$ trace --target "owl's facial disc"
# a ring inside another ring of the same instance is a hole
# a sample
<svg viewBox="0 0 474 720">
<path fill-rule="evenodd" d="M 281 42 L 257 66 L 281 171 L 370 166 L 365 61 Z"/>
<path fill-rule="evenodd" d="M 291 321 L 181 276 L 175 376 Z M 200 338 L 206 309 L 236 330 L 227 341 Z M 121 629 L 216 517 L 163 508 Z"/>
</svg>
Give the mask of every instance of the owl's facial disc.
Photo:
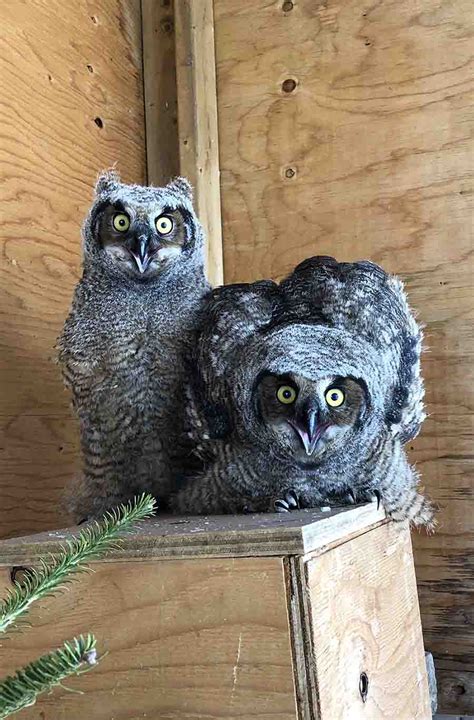
<svg viewBox="0 0 474 720">
<path fill-rule="evenodd" d="M 101 244 L 105 252 L 119 270 L 139 280 L 146 280 L 156 276 L 182 252 L 185 236 L 185 230 L 183 219 L 178 210 L 169 210 L 137 205 L 132 208 L 117 202 L 106 207 L 100 219 L 99 234 Z"/>
<path fill-rule="evenodd" d="M 285 457 L 291 457 L 298 465 L 305 469 L 320 464 L 323 458 L 344 446 L 358 419 L 365 404 L 365 392 L 361 384 L 352 378 L 328 377 L 312 380 L 300 375 L 276 375 L 269 373 L 262 376 L 258 384 L 256 397 L 262 422 L 271 430 L 276 444 Z"/>
</svg>

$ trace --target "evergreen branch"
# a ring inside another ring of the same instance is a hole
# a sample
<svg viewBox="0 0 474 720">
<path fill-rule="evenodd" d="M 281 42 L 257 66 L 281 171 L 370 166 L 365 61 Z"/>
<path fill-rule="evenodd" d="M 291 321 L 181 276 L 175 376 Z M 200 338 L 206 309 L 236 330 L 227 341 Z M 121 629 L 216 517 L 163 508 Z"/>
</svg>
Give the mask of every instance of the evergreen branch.
<svg viewBox="0 0 474 720">
<path fill-rule="evenodd" d="M 7 596 L 0 604 L 0 633 L 6 632 L 7 628 L 28 612 L 31 605 L 36 601 L 55 594 L 64 589 L 64 584 L 69 582 L 68 575 L 87 571 L 86 562 L 100 556 L 107 550 L 116 547 L 120 533 L 130 531 L 135 523 L 152 515 L 155 509 L 155 500 L 149 495 L 143 494 L 128 503 L 106 513 L 100 522 L 95 521 L 83 529 L 79 535 L 60 547 L 58 555 L 52 555 L 50 561 L 40 560 L 40 569 L 31 569 L 20 584 L 16 584 L 14 588 L 7 591 Z"/>
<path fill-rule="evenodd" d="M 97 663 L 96 640 L 93 634 L 85 636 L 80 636 L 64 643 L 62 647 L 35 660 L 13 675 L 6 678 L 0 683 L 0 720 L 8 717 L 12 714 L 35 703 L 38 695 L 51 690 L 66 678 L 77 673 L 89 670 Z"/>
</svg>

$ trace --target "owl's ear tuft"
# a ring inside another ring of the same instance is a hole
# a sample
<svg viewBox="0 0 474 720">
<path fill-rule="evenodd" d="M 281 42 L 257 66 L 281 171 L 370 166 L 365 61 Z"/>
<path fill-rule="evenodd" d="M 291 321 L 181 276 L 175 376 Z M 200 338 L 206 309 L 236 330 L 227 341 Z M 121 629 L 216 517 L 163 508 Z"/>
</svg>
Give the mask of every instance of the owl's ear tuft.
<svg viewBox="0 0 474 720">
<path fill-rule="evenodd" d="M 170 190 L 183 195 L 191 201 L 193 200 L 193 189 L 191 185 L 187 179 L 183 177 L 177 177 L 170 181 L 170 182 L 166 187 Z"/>
<path fill-rule="evenodd" d="M 96 182 L 95 191 L 97 195 L 104 193 L 109 193 L 116 189 L 120 184 L 120 177 L 118 173 L 115 168 L 111 168 L 100 173 Z"/>
</svg>

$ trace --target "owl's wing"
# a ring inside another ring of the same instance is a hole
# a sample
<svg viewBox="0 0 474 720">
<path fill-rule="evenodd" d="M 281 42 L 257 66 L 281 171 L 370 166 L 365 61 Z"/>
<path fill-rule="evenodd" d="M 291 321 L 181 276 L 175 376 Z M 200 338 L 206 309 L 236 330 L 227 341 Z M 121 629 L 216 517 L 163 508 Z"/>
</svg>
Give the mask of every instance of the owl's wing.
<svg viewBox="0 0 474 720">
<path fill-rule="evenodd" d="M 188 431 L 192 439 L 198 443 L 198 452 L 206 454 L 212 446 L 212 441 L 225 439 L 233 431 L 228 399 L 230 394 L 227 382 L 227 370 L 244 347 L 247 341 L 274 321 L 280 311 L 279 287 L 271 281 L 261 281 L 251 284 L 237 284 L 214 289 L 209 295 L 200 312 L 196 333 L 189 361 L 189 384 L 187 409 Z"/>
<path fill-rule="evenodd" d="M 422 349 L 422 331 L 409 307 L 402 283 L 399 279 L 388 274 L 377 265 L 368 261 L 341 263 L 330 257 L 319 256 L 304 260 L 281 284 L 288 321 L 316 323 L 345 330 L 353 336 L 369 342 L 387 366 L 392 385 L 386 405 L 386 421 L 393 435 L 405 443 L 416 435 L 425 416 L 423 400 L 424 389 L 420 371 L 420 357 Z"/>
</svg>

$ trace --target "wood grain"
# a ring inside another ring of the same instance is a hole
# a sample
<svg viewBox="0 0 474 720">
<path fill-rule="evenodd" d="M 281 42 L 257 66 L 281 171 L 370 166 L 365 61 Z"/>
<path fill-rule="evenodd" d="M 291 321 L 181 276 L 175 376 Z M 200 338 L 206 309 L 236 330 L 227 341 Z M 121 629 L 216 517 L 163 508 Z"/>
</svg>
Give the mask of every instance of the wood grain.
<svg viewBox="0 0 474 720">
<path fill-rule="evenodd" d="M 429 418 L 410 452 L 421 473 L 428 492 L 441 507 L 438 533 L 433 537 L 415 536 L 414 541 L 426 647 L 433 651 L 437 665 L 443 657 L 474 672 L 472 649 L 474 577 L 471 564 L 474 548 L 474 519 L 472 458 L 474 393 L 473 298 L 472 124 L 473 108 L 472 29 L 474 14 L 471 0 L 407 0 L 403 2 L 363 0 L 242 3 L 237 0 L 214 0 L 225 281 L 247 281 L 262 277 L 281 278 L 305 257 L 324 253 L 342 260 L 371 259 L 405 279 L 410 299 L 426 329 L 427 352 L 424 361 Z"/>
<path fill-rule="evenodd" d="M 310 552 L 312 556 L 326 552 L 328 548 L 338 545 L 387 521 L 383 509 L 378 509 L 373 503 L 355 507 L 338 508 L 329 513 L 312 510 L 305 510 L 284 514 L 255 514 L 230 516 L 168 517 L 162 515 L 144 522 L 132 533 L 124 537 L 120 548 L 110 551 L 109 558 L 138 561 L 148 559 L 238 556 L 303 555 Z M 0 563 L 24 565 L 55 552 L 64 541 L 72 538 L 78 529 L 55 530 L 30 536 L 0 541 Z"/>
<path fill-rule="evenodd" d="M 23 634 L 13 634 L 0 653 L 0 677 L 77 633 L 91 631 L 96 634 L 100 653 L 109 652 L 90 673 L 68 681 L 68 687 L 83 691 L 83 696 L 60 688 L 39 700 L 36 706 L 18 714 L 18 720 L 86 718 L 90 720 L 137 720 L 145 717 L 164 720 L 207 720 L 247 718 L 271 718 L 275 720 L 297 720 L 282 559 L 277 558 L 237 559 L 95 564 L 95 572 L 70 586 L 69 591 L 34 610 L 30 618 L 35 629 Z"/>
<path fill-rule="evenodd" d="M 147 172 L 148 183 L 160 186 L 165 184 L 172 178 L 180 174 L 178 141 L 176 68 L 173 6 L 171 2 L 158 2 L 154 0 L 141 0 L 143 64 L 146 130 Z"/>
<path fill-rule="evenodd" d="M 443 706 L 445 713 L 471 713 L 474 695 L 474 673 L 470 672 L 463 672 L 462 667 L 457 670 L 444 670 L 441 676 L 441 680 L 438 684 L 438 696 L 439 704 Z M 471 720 L 472 716 L 469 717 L 459 718 L 459 720 Z M 453 719 L 458 720 L 458 718 Z"/>
<path fill-rule="evenodd" d="M 223 259 L 219 173 L 219 154 L 216 85 L 216 66 L 214 44 L 213 0 L 179 0 L 175 3 L 176 71 L 177 78 L 180 172 L 190 180 L 195 190 L 197 212 L 206 234 L 206 257 L 207 275 L 212 285 L 223 283 Z"/>
<path fill-rule="evenodd" d="M 320 717 L 332 720 L 431 720 L 431 714 L 412 552 L 408 527 L 389 523 L 334 549 L 307 564 L 308 587 L 313 638 L 313 650 L 317 679 Z M 360 676 L 364 671 L 368 678 L 368 692 L 366 702 L 362 701 L 359 690 Z"/>
<path fill-rule="evenodd" d="M 58 0 L 7 0 L 0 4 L 0 90 L 3 100 L 0 115 L 0 149 L 2 161 L 0 252 L 0 394 L 0 536 L 24 534 L 65 525 L 66 519 L 58 506 L 63 487 L 76 469 L 77 432 L 55 360 L 54 345 L 70 303 L 72 289 L 79 276 L 81 245 L 79 230 L 92 195 L 92 187 L 98 171 L 117 162 L 125 181 L 144 181 L 145 167 L 139 0 L 63 3 Z"/>
</svg>

